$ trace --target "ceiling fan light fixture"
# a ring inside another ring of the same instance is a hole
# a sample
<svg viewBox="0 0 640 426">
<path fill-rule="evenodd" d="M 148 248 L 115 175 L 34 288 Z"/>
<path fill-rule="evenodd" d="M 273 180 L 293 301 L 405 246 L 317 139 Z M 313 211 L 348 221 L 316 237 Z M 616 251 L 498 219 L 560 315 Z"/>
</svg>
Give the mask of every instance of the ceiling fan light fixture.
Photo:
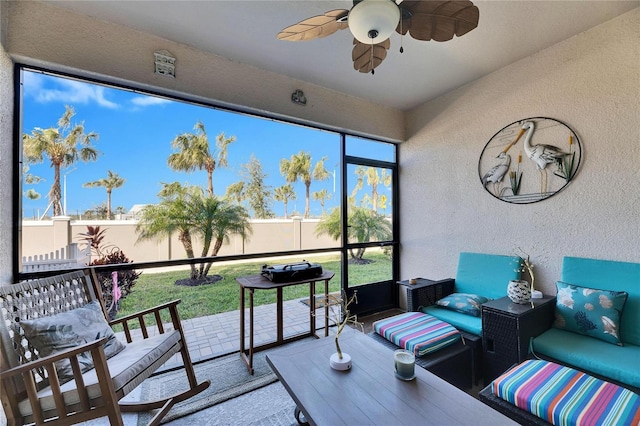
<svg viewBox="0 0 640 426">
<path fill-rule="evenodd" d="M 388 39 L 395 30 L 400 19 L 400 10 L 394 1 L 390 0 L 362 0 L 351 9 L 348 16 L 348 22 L 349 28 L 355 38 L 362 43 L 369 44 L 377 44 Z"/>
</svg>

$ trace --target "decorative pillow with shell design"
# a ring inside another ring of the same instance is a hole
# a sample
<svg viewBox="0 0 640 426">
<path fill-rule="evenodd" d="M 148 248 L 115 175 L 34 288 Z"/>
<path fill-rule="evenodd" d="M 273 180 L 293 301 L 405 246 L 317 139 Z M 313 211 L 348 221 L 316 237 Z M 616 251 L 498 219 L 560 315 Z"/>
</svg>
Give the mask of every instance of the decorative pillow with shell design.
<svg viewBox="0 0 640 426">
<path fill-rule="evenodd" d="M 554 327 L 593 337 L 619 346 L 623 345 L 620 339 L 620 319 L 628 296 L 628 292 L 593 289 L 558 281 L 556 285 L 557 289 L 557 296 Z"/>
<path fill-rule="evenodd" d="M 477 316 L 481 316 L 481 305 L 489 300 L 488 298 L 475 294 L 463 293 L 453 293 L 435 302 L 438 306 L 468 315 Z"/>
</svg>

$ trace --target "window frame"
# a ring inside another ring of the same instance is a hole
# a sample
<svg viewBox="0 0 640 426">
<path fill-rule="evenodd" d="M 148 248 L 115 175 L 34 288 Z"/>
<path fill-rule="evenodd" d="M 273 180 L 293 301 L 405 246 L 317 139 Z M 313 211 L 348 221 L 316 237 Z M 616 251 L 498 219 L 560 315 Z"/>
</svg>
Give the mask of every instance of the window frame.
<svg viewBox="0 0 640 426">
<path fill-rule="evenodd" d="M 13 250 L 12 273 L 14 282 L 48 276 L 70 271 L 73 269 L 32 272 L 21 272 L 22 246 L 22 200 L 23 196 L 22 173 L 24 163 L 22 154 L 23 90 L 23 70 L 39 73 L 127 91 L 138 94 L 155 96 L 174 101 L 187 103 L 196 106 L 249 116 L 253 118 L 270 120 L 293 126 L 301 126 L 316 130 L 331 132 L 340 138 L 340 166 L 344 173 L 346 162 L 344 143 L 346 137 L 350 136 L 374 142 L 393 145 L 395 163 L 378 162 L 387 165 L 392 164 L 397 168 L 398 149 L 397 144 L 384 140 L 333 129 L 317 123 L 312 124 L 278 116 L 250 111 L 249 108 L 232 107 L 209 100 L 205 101 L 193 99 L 190 94 L 177 95 L 172 93 L 164 92 L 158 88 L 144 88 L 56 70 L 22 63 L 14 63 L 14 97 L 13 154 L 13 197 L 12 201 L 13 231 Z M 341 238 L 335 246 L 319 249 L 270 252 L 210 257 L 188 258 L 142 262 L 135 262 L 124 265 L 111 265 L 95 267 L 97 270 L 107 272 L 114 270 L 152 268 L 200 263 L 204 261 L 247 260 L 268 256 L 283 256 L 301 254 L 311 254 L 340 251 L 346 253 L 346 248 Z M 397 207 L 393 209 L 394 221 L 394 241 L 390 242 L 396 249 L 399 245 L 397 223 L 398 211 Z M 396 175 L 393 184 L 394 199 L 397 204 L 399 183 Z M 394 265 L 398 264 L 398 255 L 394 249 Z M 394 279 L 397 279 L 398 268 L 394 266 Z M 343 217 L 346 212 L 341 206 Z M 340 178 L 345 182 L 345 175 Z"/>
</svg>

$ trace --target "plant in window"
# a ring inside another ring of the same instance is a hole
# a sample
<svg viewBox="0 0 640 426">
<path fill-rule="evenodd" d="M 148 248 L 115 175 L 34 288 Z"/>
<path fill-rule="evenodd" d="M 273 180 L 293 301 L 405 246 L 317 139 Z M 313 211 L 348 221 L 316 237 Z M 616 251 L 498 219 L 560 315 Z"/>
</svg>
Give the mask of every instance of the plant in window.
<svg viewBox="0 0 640 426">
<path fill-rule="evenodd" d="M 312 171 L 312 162 L 311 155 L 307 152 L 302 151 L 291 156 L 290 159 L 282 159 L 280 162 L 280 172 L 285 178 L 288 183 L 293 183 L 301 180 L 305 186 L 305 207 L 304 218 L 309 218 L 310 214 L 310 187 L 313 180 L 321 181 L 329 179 L 330 174 L 323 165 L 327 158 L 323 157 L 316 163 Z"/>
<path fill-rule="evenodd" d="M 162 201 L 158 204 L 147 205 L 142 211 L 136 230 L 138 234 L 138 240 L 144 240 L 168 238 L 176 232 L 179 240 L 183 245 L 188 258 L 196 258 L 193 237 L 197 236 L 202 242 L 202 249 L 200 257 L 216 256 L 223 244 L 234 233 L 246 238 L 251 232 L 251 226 L 248 213 L 244 207 L 235 205 L 228 201 L 214 196 L 210 197 L 205 195 L 203 189 L 197 186 L 183 186 L 177 182 L 165 184 L 159 195 Z M 190 282 L 183 282 L 187 285 L 198 285 L 218 281 L 220 276 L 206 278 L 213 262 L 203 262 L 197 265 L 191 264 Z"/>
<path fill-rule="evenodd" d="M 111 197 L 113 189 L 119 188 L 125 183 L 125 179 L 119 176 L 118 174 L 108 170 L 108 176 L 94 181 L 84 183 L 83 187 L 89 188 L 98 187 L 104 187 L 107 193 L 106 214 L 106 219 L 110 220 L 112 215 L 111 202 Z"/>
<path fill-rule="evenodd" d="M 112 320 L 116 317 L 120 301 L 133 291 L 132 289 L 141 273 L 130 269 L 110 272 L 99 272 L 96 274 L 102 290 L 102 296 L 109 315 L 109 319 Z M 92 252 L 96 254 L 98 258 L 90 262 L 88 266 L 95 266 L 132 263 L 124 253 L 117 246 L 110 244 L 107 245 L 104 241 L 106 229 L 101 229 L 100 226 L 87 226 L 87 232 L 79 234 L 84 242 L 91 248 Z"/>
<path fill-rule="evenodd" d="M 73 107 L 67 105 L 64 113 L 59 119 L 56 127 L 51 127 L 47 129 L 34 128 L 30 134 L 24 134 L 22 138 L 23 144 L 24 159 L 27 164 L 33 164 L 42 163 L 47 156 L 54 171 L 54 180 L 48 195 L 50 203 L 53 207 L 53 216 L 60 216 L 64 214 L 61 200 L 62 196 L 61 185 L 61 169 L 66 169 L 80 160 L 84 162 L 97 160 L 99 153 L 91 144 L 99 137 L 96 133 L 85 133 L 83 123 L 73 125 L 71 121 L 75 114 Z"/>
<path fill-rule="evenodd" d="M 392 235 L 392 226 L 390 221 L 383 215 L 367 208 L 352 206 L 349 209 L 348 224 L 349 223 L 348 233 L 350 242 L 355 242 L 360 243 L 372 241 L 383 241 L 391 239 Z M 341 238 L 341 217 L 339 208 L 334 208 L 330 214 L 322 219 L 318 224 L 315 230 L 316 237 L 325 234 L 337 241 Z M 373 261 L 363 258 L 366 248 L 361 247 L 356 249 L 349 249 L 350 256 L 349 263 L 356 264 L 366 264 Z"/>
</svg>

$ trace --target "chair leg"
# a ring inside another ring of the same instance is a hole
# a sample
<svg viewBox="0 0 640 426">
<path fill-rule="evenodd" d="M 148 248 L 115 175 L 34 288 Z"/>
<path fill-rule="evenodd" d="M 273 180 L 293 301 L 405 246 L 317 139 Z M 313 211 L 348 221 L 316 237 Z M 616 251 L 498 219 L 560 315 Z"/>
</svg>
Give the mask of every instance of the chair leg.
<svg viewBox="0 0 640 426">
<path fill-rule="evenodd" d="M 158 413 L 156 413 L 149 423 L 148 426 L 155 426 L 159 425 L 162 420 L 167 413 L 168 413 L 175 403 L 175 402 L 172 398 L 168 400 Z"/>
</svg>

